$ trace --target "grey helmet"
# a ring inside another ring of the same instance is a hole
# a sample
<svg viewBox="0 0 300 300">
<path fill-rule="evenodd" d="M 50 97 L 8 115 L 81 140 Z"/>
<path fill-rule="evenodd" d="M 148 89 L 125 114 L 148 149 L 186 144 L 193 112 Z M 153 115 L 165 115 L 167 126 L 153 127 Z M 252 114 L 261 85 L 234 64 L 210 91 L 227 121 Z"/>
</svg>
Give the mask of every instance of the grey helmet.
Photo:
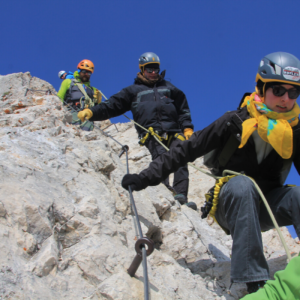
<svg viewBox="0 0 300 300">
<path fill-rule="evenodd" d="M 67 72 L 63 70 L 58 73 L 58 77 L 60 78 L 63 77 L 61 76 Z"/>
<path fill-rule="evenodd" d="M 281 82 L 294 85 L 300 85 L 300 62 L 298 58 L 291 54 L 284 52 L 276 52 L 267 55 L 261 60 L 256 77 L 256 83 L 260 80 L 264 83 L 271 82 Z"/>
<path fill-rule="evenodd" d="M 145 65 L 156 63 L 160 65 L 160 60 L 158 56 L 155 53 L 151 52 L 145 52 L 147 53 L 143 53 L 139 58 L 139 67 L 143 73 Z"/>
</svg>

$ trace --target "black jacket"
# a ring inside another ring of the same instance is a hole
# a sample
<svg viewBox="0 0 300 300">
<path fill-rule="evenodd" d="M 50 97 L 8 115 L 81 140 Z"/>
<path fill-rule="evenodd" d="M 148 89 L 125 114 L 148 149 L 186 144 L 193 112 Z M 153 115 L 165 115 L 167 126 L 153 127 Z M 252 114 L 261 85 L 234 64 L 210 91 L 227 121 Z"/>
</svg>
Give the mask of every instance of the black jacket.
<svg viewBox="0 0 300 300">
<path fill-rule="evenodd" d="M 225 114 L 207 127 L 200 131 L 195 132 L 189 140 L 182 143 L 168 152 L 160 156 L 151 163 L 149 167 L 140 173 L 140 177 L 143 183 L 144 187 L 158 184 L 171 173 L 188 162 L 191 162 L 200 157 L 215 149 L 222 149 L 232 134 L 241 142 L 242 122 L 250 117 L 245 106 L 244 108 L 234 111 Z M 229 160 L 225 167 L 220 169 L 217 175 L 221 176 L 224 169 L 227 169 L 239 172 L 243 172 L 254 179 L 265 193 L 276 187 L 282 186 L 287 176 L 293 161 L 296 168 L 299 174 L 300 168 L 300 123 L 293 128 L 294 148 L 294 152 L 291 159 L 285 161 L 273 148 L 265 159 L 258 165 L 255 144 L 251 135 L 244 147 L 236 150 Z"/>
<path fill-rule="evenodd" d="M 169 82 L 163 79 L 165 73 L 152 87 L 145 84 L 138 78 L 136 78 L 134 84 L 127 87 L 111 97 L 106 101 L 92 108 L 93 116 L 90 120 L 93 121 L 99 121 L 118 116 L 130 110 L 132 111 L 134 120 L 141 125 L 146 128 L 152 127 L 159 132 L 180 132 L 187 128 L 193 128 L 189 107 L 184 93 Z M 145 134 L 144 130 L 136 126 L 136 128 L 139 134 Z"/>
</svg>

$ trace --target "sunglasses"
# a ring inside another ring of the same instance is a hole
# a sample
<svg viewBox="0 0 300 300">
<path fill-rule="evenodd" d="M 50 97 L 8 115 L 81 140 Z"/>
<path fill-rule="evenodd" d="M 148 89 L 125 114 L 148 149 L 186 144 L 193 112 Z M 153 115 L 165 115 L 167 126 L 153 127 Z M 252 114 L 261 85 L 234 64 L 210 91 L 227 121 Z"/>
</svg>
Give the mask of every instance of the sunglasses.
<svg viewBox="0 0 300 300">
<path fill-rule="evenodd" d="M 93 73 L 91 71 L 83 70 L 79 71 L 84 74 L 90 75 Z"/>
<path fill-rule="evenodd" d="M 156 68 L 145 68 L 145 70 L 149 73 L 155 72 L 153 73 L 158 74 L 160 70 L 158 67 L 158 69 Z"/>
<path fill-rule="evenodd" d="M 299 96 L 300 95 L 300 91 L 299 90 L 295 88 L 287 89 L 284 87 L 280 85 L 279 86 L 275 85 L 273 87 L 272 85 L 273 95 L 279 97 L 283 96 L 287 91 L 288 93 L 288 97 L 291 99 L 297 99 Z"/>
</svg>

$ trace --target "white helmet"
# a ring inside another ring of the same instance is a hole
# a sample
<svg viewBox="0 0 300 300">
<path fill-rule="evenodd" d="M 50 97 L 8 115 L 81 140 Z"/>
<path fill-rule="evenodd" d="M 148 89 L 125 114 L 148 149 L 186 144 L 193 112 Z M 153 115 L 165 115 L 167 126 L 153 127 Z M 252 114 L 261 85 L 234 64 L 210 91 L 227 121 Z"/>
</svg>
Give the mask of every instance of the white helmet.
<svg viewBox="0 0 300 300">
<path fill-rule="evenodd" d="M 63 70 L 58 73 L 58 77 L 61 79 L 62 75 L 66 73 L 67 72 Z"/>
</svg>

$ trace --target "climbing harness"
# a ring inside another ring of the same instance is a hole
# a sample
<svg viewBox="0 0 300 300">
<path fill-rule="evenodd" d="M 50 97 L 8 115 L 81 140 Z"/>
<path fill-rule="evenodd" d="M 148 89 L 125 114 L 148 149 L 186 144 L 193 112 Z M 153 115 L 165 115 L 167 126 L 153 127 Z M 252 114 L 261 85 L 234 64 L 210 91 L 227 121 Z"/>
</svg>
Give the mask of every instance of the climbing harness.
<svg viewBox="0 0 300 300">
<path fill-rule="evenodd" d="M 149 127 L 148 130 L 147 134 L 142 138 L 141 138 L 139 142 L 140 146 L 144 146 L 147 142 L 151 135 L 154 136 L 155 136 L 161 141 L 163 141 L 163 139 L 168 140 L 168 136 L 166 134 L 165 138 L 158 135 L 158 132 L 154 131 L 155 130 L 151 127 Z"/>
<path fill-rule="evenodd" d="M 203 207 L 201 207 L 202 214 L 201 218 L 203 219 L 207 217 L 208 214 L 213 217 L 214 221 L 218 223 L 215 217 L 215 215 L 217 208 L 219 198 L 219 194 L 221 189 L 224 184 L 228 182 L 231 178 L 235 177 L 237 175 L 233 175 L 231 176 L 226 176 L 216 180 L 216 182 L 215 186 L 210 189 L 205 195 L 206 201 Z"/>
<path fill-rule="evenodd" d="M 88 107 L 93 107 L 95 105 L 95 101 L 97 101 L 97 99 L 94 99 L 94 101 L 89 97 L 82 83 L 81 82 L 76 80 L 77 79 L 72 79 L 72 83 L 78 87 L 81 92 L 84 96 L 80 98 L 80 105 L 81 109 L 90 108 Z"/>
</svg>

